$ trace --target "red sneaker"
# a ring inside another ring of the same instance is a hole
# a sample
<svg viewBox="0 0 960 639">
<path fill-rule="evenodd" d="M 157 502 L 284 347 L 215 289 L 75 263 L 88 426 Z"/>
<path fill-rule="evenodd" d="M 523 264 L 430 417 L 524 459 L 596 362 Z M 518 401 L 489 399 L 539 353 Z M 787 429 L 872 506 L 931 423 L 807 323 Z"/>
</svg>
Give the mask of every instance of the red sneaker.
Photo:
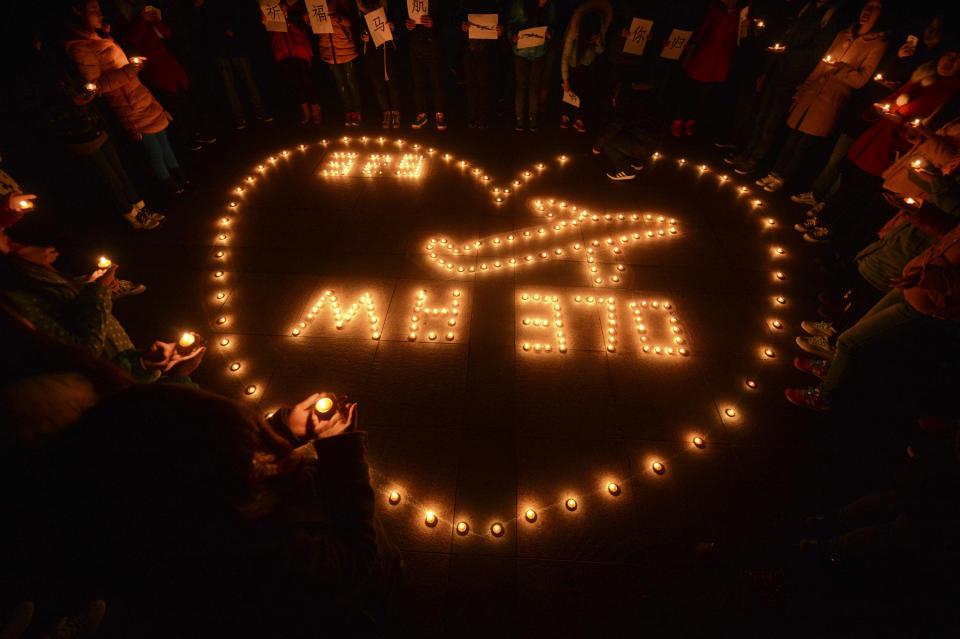
<svg viewBox="0 0 960 639">
<path fill-rule="evenodd" d="M 822 413 L 826 413 L 830 411 L 830 406 L 822 399 L 819 387 L 812 387 L 803 389 L 786 389 L 785 392 L 786 399 L 792 404 L 817 411 Z"/>
<path fill-rule="evenodd" d="M 687 120 L 684 125 L 684 131 L 687 136 L 693 136 L 694 134 L 695 120 Z"/>
<path fill-rule="evenodd" d="M 802 357 L 798 357 L 794 359 L 794 365 L 797 370 L 813 375 L 822 380 L 826 378 L 829 370 L 830 360 Z"/>
<path fill-rule="evenodd" d="M 671 135 L 676 138 L 682 137 L 683 133 L 683 120 L 674 120 L 671 124 Z"/>
</svg>

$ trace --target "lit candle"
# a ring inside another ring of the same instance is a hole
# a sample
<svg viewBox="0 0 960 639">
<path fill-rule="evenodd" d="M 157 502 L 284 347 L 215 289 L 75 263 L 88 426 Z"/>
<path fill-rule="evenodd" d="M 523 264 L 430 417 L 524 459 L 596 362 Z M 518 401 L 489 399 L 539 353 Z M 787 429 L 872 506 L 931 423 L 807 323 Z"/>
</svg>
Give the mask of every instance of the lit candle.
<svg viewBox="0 0 960 639">
<path fill-rule="evenodd" d="M 665 471 L 665 467 L 663 463 L 659 461 L 654 461 L 651 465 L 651 467 L 655 473 L 659 474 L 663 474 Z"/>
<path fill-rule="evenodd" d="M 827 55 L 823 58 L 823 62 L 830 64 L 832 64 L 834 60 L 832 56 L 831 55 Z"/>
<path fill-rule="evenodd" d="M 537 514 L 535 510 L 530 508 L 524 512 L 525 519 L 529 522 L 534 522 L 537 518 Z"/>
<path fill-rule="evenodd" d="M 874 76 L 874 80 L 879 82 L 883 80 L 884 77 L 882 73 L 878 73 Z"/>
<path fill-rule="evenodd" d="M 332 410 L 334 406 L 334 402 L 332 398 L 328 397 L 322 397 L 317 400 L 314 408 L 320 415 L 325 416 Z"/>
<path fill-rule="evenodd" d="M 245 392 L 246 394 L 251 395 L 255 394 L 258 388 L 254 385 L 250 385 L 246 387 Z"/>
<path fill-rule="evenodd" d="M 765 348 L 763 352 L 766 357 L 771 358 L 775 357 L 775 353 L 773 349 L 769 348 Z"/>
<path fill-rule="evenodd" d="M 241 368 L 241 364 L 239 362 L 235 362 L 231 364 L 229 368 L 232 372 L 236 372 Z"/>
<path fill-rule="evenodd" d="M 31 200 L 25 199 L 21 199 L 17 203 L 21 211 L 24 212 L 28 211 L 34 208 L 34 204 Z"/>
<path fill-rule="evenodd" d="M 229 345 L 230 341 L 228 338 L 222 338 L 219 343 L 220 345 L 224 347 Z"/>
<path fill-rule="evenodd" d="M 108 268 L 112 265 L 112 261 L 108 257 L 102 256 L 98 259 L 97 265 L 99 269 L 104 269 Z"/>
<path fill-rule="evenodd" d="M 745 383 L 748 388 L 755 389 L 757 388 L 757 383 L 754 379 L 750 378 L 749 378 L 745 380 Z"/>
<path fill-rule="evenodd" d="M 196 341 L 196 337 L 195 333 L 189 332 L 184 332 L 178 342 L 178 345 L 183 348 L 189 348 L 193 346 Z"/>
<path fill-rule="evenodd" d="M 133 64 L 138 65 L 142 65 L 147 59 L 146 57 L 140 56 L 135 56 L 130 58 L 130 62 Z"/>
<path fill-rule="evenodd" d="M 427 511 L 425 515 L 425 524 L 429 527 L 434 527 L 438 522 L 438 518 L 434 511 Z"/>
<path fill-rule="evenodd" d="M 607 484 L 607 489 L 610 494 L 615 496 L 620 493 L 620 489 L 619 485 L 613 482 Z"/>
<path fill-rule="evenodd" d="M 908 197 L 904 199 L 905 204 L 906 204 L 911 207 L 916 205 L 917 201 L 912 197 Z"/>
<path fill-rule="evenodd" d="M 396 505 L 400 503 L 401 497 L 400 493 L 396 491 L 392 491 L 389 495 L 388 500 L 391 505 Z"/>
<path fill-rule="evenodd" d="M 781 321 L 779 320 L 775 320 L 772 322 L 772 326 L 777 329 L 782 329 L 783 325 Z"/>
<path fill-rule="evenodd" d="M 504 527 L 499 523 L 494 523 L 491 527 L 491 534 L 496 537 L 502 536 L 504 532 Z"/>
<path fill-rule="evenodd" d="M 736 415 L 735 409 L 731 408 L 727 408 L 724 412 L 729 417 L 735 417 Z"/>
<path fill-rule="evenodd" d="M 914 127 L 919 127 L 921 123 L 921 122 L 920 118 L 916 118 L 911 122 L 911 126 Z"/>
<path fill-rule="evenodd" d="M 764 29 L 765 27 L 765 23 L 762 19 L 758 19 L 755 21 L 755 25 L 757 29 Z"/>
<path fill-rule="evenodd" d="M 572 498 L 568 498 L 565 503 L 566 508 L 571 512 L 577 510 L 578 504 L 576 500 Z"/>
<path fill-rule="evenodd" d="M 469 531 L 469 526 L 466 522 L 462 521 L 457 523 L 456 528 L 457 533 L 462 536 L 466 535 Z"/>
<path fill-rule="evenodd" d="M 881 108 L 885 113 L 889 113 L 891 109 L 891 105 L 888 103 L 886 103 L 881 106 Z"/>
<path fill-rule="evenodd" d="M 701 449 L 705 447 L 705 440 L 701 437 L 699 436 L 695 436 L 692 440 L 692 442 L 696 447 Z"/>
</svg>

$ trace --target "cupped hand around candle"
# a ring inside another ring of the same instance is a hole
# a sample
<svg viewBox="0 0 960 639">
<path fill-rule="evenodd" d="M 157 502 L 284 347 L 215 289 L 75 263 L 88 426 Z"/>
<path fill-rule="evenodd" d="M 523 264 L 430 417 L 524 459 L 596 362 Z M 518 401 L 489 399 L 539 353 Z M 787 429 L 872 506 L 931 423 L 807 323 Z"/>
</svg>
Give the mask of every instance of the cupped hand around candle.
<svg viewBox="0 0 960 639">
<path fill-rule="evenodd" d="M 31 209 L 37 196 L 33 194 L 27 194 L 17 191 L 13 191 L 6 197 L 6 207 L 12 211 L 22 211 Z M 24 207 L 23 202 L 29 202 L 28 206 Z"/>
<path fill-rule="evenodd" d="M 206 351 L 206 347 L 202 346 L 194 349 L 185 355 L 177 352 L 177 343 L 154 341 L 141 357 L 141 362 L 146 370 L 158 370 L 166 374 L 187 377 L 198 368 Z"/>
<path fill-rule="evenodd" d="M 293 407 L 288 418 L 288 425 L 292 433 L 297 437 L 320 438 L 328 437 L 343 433 L 354 425 L 356 410 L 356 403 L 340 404 L 346 411 L 346 417 L 339 411 L 333 412 L 329 419 L 320 419 L 313 409 L 322 394 L 314 393 Z"/>
</svg>

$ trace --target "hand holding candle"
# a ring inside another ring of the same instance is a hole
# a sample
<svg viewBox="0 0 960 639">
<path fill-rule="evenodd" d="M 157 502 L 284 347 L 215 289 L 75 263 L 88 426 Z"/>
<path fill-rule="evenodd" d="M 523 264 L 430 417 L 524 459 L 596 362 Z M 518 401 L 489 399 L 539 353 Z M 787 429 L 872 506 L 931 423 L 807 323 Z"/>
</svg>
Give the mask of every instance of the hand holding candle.
<svg viewBox="0 0 960 639">
<path fill-rule="evenodd" d="M 6 207 L 12 211 L 17 211 L 24 213 L 32 210 L 35 206 L 34 200 L 35 200 L 37 196 L 32 194 L 25 194 L 18 191 L 14 191 L 7 196 Z"/>
<path fill-rule="evenodd" d="M 355 426 L 356 414 L 356 404 L 341 402 L 334 393 L 325 392 L 313 394 L 292 408 L 287 419 L 288 425 L 292 433 L 299 438 L 322 438 L 340 434 Z"/>
<path fill-rule="evenodd" d="M 786 50 L 786 46 L 780 43 L 775 43 L 774 45 L 767 47 L 767 50 L 776 53 L 780 53 Z"/>
<path fill-rule="evenodd" d="M 827 55 L 821 60 L 825 63 L 830 64 L 834 64 L 835 60 L 834 59 L 831 55 Z"/>
</svg>

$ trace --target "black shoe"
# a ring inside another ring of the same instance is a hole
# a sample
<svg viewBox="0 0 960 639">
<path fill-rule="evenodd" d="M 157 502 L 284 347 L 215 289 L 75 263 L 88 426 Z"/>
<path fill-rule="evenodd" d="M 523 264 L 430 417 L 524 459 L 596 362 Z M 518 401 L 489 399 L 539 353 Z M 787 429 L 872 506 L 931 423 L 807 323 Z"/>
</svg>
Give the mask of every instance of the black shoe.
<svg viewBox="0 0 960 639">
<path fill-rule="evenodd" d="M 740 165 L 746 161 L 746 159 L 743 155 L 738 153 L 736 153 L 725 156 L 722 161 L 726 164 L 734 166 Z"/>
<path fill-rule="evenodd" d="M 172 177 L 166 179 L 163 183 L 165 188 L 170 194 L 175 195 L 179 195 L 184 192 L 184 188 L 177 180 Z"/>
<path fill-rule="evenodd" d="M 185 188 L 191 186 L 191 181 L 182 170 L 179 166 L 178 168 L 169 170 L 172 176 L 181 186 Z"/>
<path fill-rule="evenodd" d="M 260 121 L 265 123 L 269 123 L 274 120 L 273 116 L 269 114 L 264 112 L 265 113 L 260 113 L 255 116 Z"/>
<path fill-rule="evenodd" d="M 757 165 L 756 161 L 748 160 L 736 165 L 734 170 L 736 174 L 744 175 L 748 175 L 752 173 L 756 170 Z"/>
<path fill-rule="evenodd" d="M 212 135 L 206 134 L 197 134 L 195 137 L 195 141 L 201 144 L 206 145 L 215 143 L 218 139 Z"/>
<path fill-rule="evenodd" d="M 242 131 L 242 130 L 246 129 L 247 125 L 246 121 L 242 119 L 236 122 L 235 121 L 234 128 L 238 131 Z"/>
</svg>

